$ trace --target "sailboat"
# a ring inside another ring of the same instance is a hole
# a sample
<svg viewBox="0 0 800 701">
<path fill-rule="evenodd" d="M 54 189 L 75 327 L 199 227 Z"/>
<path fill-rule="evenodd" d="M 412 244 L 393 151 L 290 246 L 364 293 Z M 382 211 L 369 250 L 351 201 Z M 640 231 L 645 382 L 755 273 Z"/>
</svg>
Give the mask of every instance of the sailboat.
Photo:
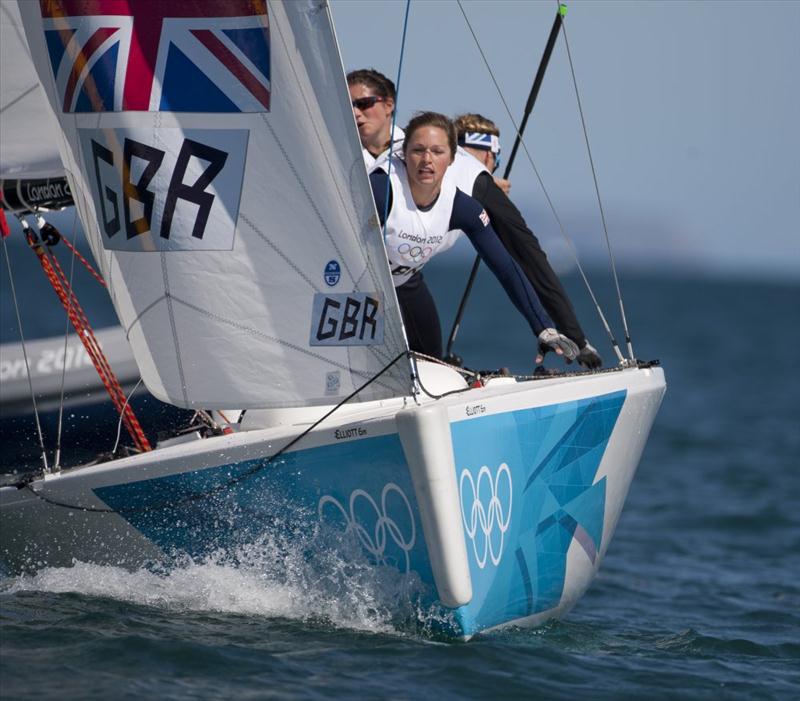
<svg viewBox="0 0 800 701">
<path fill-rule="evenodd" d="M 383 573 L 414 579 L 420 604 L 440 610 L 444 634 L 463 639 L 504 624 L 534 625 L 567 612 L 591 583 L 606 551 L 666 387 L 661 368 L 632 360 L 606 371 L 564 374 L 523 381 L 504 376 L 467 377 L 456 368 L 409 353 L 362 157 L 329 8 L 320 0 L 213 2 L 198 4 L 44 0 L 19 3 L 27 41 L 50 107 L 59 120 L 60 153 L 82 222 L 145 384 L 157 398 L 177 406 L 214 414 L 214 429 L 183 433 L 135 455 L 32 477 L 0 490 L 0 561 L 12 572 L 89 562 L 135 568 L 232 550 L 267 533 L 290 540 L 297 532 L 327 534 L 326 545 Z"/>
</svg>

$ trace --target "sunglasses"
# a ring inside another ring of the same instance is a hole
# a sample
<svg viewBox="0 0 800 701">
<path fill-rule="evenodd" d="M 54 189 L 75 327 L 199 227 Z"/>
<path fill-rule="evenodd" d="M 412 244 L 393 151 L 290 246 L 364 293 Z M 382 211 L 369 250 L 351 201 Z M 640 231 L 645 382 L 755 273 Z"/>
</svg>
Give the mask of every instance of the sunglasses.
<svg viewBox="0 0 800 701">
<path fill-rule="evenodd" d="M 385 102 L 387 98 L 380 96 L 369 96 L 367 97 L 363 97 L 352 100 L 352 104 L 353 108 L 363 111 L 372 108 L 377 102 Z"/>
</svg>

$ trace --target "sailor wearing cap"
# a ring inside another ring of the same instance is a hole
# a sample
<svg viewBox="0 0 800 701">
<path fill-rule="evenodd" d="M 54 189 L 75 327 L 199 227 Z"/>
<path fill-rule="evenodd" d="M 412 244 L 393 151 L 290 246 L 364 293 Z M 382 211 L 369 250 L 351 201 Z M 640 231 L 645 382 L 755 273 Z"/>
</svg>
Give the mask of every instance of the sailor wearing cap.
<svg viewBox="0 0 800 701">
<path fill-rule="evenodd" d="M 522 216 L 507 195 L 510 185 L 491 176 L 500 163 L 500 148 L 499 131 L 494 122 L 478 113 L 458 115 L 454 120 L 459 144 L 473 162 L 472 168 L 456 159 L 452 170 L 459 188 L 472 195 L 486 210 L 497 234 L 510 254 L 522 269 L 557 328 L 576 343 L 580 351 L 577 362 L 589 369 L 598 369 L 602 364 L 602 359 L 586 338 L 567 295 L 539 243 Z M 536 362 L 544 358 L 541 353 Z M 502 187 L 503 182 L 509 187 Z"/>
</svg>

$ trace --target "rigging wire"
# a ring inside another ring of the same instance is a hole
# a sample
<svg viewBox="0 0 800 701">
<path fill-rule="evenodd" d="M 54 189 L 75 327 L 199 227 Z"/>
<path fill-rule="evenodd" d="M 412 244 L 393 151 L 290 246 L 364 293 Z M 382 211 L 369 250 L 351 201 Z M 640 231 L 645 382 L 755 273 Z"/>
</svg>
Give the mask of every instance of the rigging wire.
<svg viewBox="0 0 800 701">
<path fill-rule="evenodd" d="M 54 457 L 53 472 L 60 471 L 61 444 L 63 421 L 67 353 L 70 322 L 70 315 L 73 299 L 70 295 L 69 305 L 66 311 L 65 318 L 64 349 L 63 354 L 59 408 L 57 430 L 56 445 Z M 69 286 L 72 290 L 76 249 L 72 248 L 69 279 Z M 76 232 L 77 212 L 77 208 L 75 208 L 72 230 Z M 61 237 L 63 241 L 66 237 Z M 44 222 L 43 217 L 40 221 Z"/>
<path fill-rule="evenodd" d="M 394 131 L 396 127 L 400 89 L 400 84 L 405 48 L 410 7 L 411 0 L 407 0 L 406 5 L 403 29 L 397 75 L 395 83 L 395 101 L 389 141 L 389 149 L 387 165 L 387 176 L 391 175 L 391 170 L 394 148 Z M 387 181 L 384 212 L 384 228 L 383 235 L 385 236 L 389 206 L 389 198 L 391 190 L 391 185 L 389 177 L 387 177 Z"/>
<path fill-rule="evenodd" d="M 567 35 L 566 24 L 562 22 L 562 30 L 576 97 L 585 141 L 598 203 L 613 276 L 616 290 L 630 362 L 635 359 L 627 321 L 613 253 L 610 242 L 604 210 L 600 194 L 595 167 L 589 141 L 587 129 L 572 58 Z"/>
<path fill-rule="evenodd" d="M 551 58 L 562 19 L 562 15 L 559 10 L 552 26 L 533 81 L 524 110 L 518 133 L 515 139 L 502 177 L 505 181 L 509 179 L 519 147 L 522 136 L 534 107 Z M 480 266 L 480 256 L 476 256 L 463 293 L 452 325 L 445 352 L 445 357 L 457 362 L 458 356 L 453 356 L 452 349 L 458 333 L 465 308 Z"/>
<path fill-rule="evenodd" d="M 131 391 L 127 396 L 120 415 L 118 422 L 116 438 L 111 454 L 115 455 L 119 446 L 124 413 L 128 405 L 130 400 L 135 392 L 141 384 L 143 380 L 140 376 L 139 380 Z"/>
<path fill-rule="evenodd" d="M 386 183 L 382 238 L 385 239 L 388 222 L 390 196 L 391 192 L 391 173 L 394 148 L 394 138 L 397 121 L 401 79 L 410 10 L 411 0 L 407 0 L 406 5 L 397 74 L 395 85 L 395 101 L 389 139 L 389 150 L 387 162 L 387 179 Z M 413 355 L 409 354 L 409 360 L 414 381 L 418 380 L 418 373 Z M 403 333 L 407 347 L 408 341 L 403 324 Z M 395 297 L 397 292 L 393 290 Z"/>
<path fill-rule="evenodd" d="M 457 0 L 457 3 L 499 96 L 516 133 L 520 138 L 520 143 L 535 174 L 550 209 L 556 221 L 562 236 L 568 246 L 579 272 L 606 332 L 609 337 L 612 347 L 620 363 L 624 363 L 624 359 L 608 322 L 596 297 L 578 257 L 577 251 L 565 228 L 524 140 L 519 127 L 512 113 L 473 28 L 462 5 L 461 0 Z M 562 3 L 558 3 L 560 8 Z"/>
<path fill-rule="evenodd" d="M 22 325 L 17 296 L 10 264 L 10 256 L 5 236 L 0 235 L 5 255 L 8 271 L 11 290 L 17 321 L 29 387 L 34 410 L 35 421 L 40 447 L 42 452 L 41 456 L 45 473 L 49 472 L 47 457 L 36 398 L 33 387 L 29 361 L 27 353 L 27 348 Z M 24 227 L 28 226 L 28 224 L 18 216 Z"/>
</svg>

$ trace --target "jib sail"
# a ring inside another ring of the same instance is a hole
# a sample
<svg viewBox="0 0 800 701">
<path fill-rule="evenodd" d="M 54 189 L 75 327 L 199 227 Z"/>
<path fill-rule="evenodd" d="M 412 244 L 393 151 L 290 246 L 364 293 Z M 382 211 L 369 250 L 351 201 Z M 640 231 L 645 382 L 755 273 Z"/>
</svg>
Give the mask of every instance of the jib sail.
<svg viewBox="0 0 800 701">
<path fill-rule="evenodd" d="M 336 403 L 376 374 L 406 349 L 406 344 L 363 163 L 327 4 L 312 0 L 281 3 L 244 0 L 152 2 L 148 0 L 43 0 L 19 5 L 38 74 L 65 136 L 61 153 L 80 214 L 147 387 L 157 397 L 180 406 L 209 408 L 289 406 Z M 363 401 L 408 393 L 408 364 L 398 363 L 360 394 Z"/>
</svg>

